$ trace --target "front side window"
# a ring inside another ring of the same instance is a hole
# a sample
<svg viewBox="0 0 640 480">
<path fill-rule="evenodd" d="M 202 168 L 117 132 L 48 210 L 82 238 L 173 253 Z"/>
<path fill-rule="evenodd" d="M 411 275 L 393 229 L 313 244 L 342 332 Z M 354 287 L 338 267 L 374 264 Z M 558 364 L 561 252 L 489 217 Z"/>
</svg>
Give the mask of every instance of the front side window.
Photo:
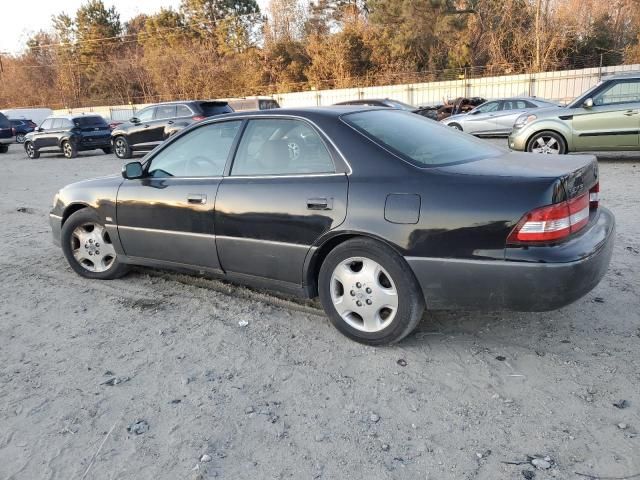
<svg viewBox="0 0 640 480">
<path fill-rule="evenodd" d="M 499 106 L 499 102 L 489 102 L 482 105 L 480 106 L 475 109 L 474 112 L 481 113 L 488 113 L 493 112 L 498 110 Z"/>
<path fill-rule="evenodd" d="M 176 118 L 176 105 L 161 105 L 156 108 L 155 119 L 158 120 L 170 118 Z"/>
<path fill-rule="evenodd" d="M 205 125 L 189 132 L 177 139 L 162 150 L 152 159 L 148 169 L 148 175 L 152 177 L 216 177 L 222 175 L 232 145 L 242 122 L 239 120 L 227 122 Z"/>
<path fill-rule="evenodd" d="M 137 118 L 138 118 L 140 122 L 147 122 L 152 120 L 154 114 L 155 108 L 156 107 L 151 107 L 153 108 L 144 109 L 138 114 Z"/>
<path fill-rule="evenodd" d="M 289 119 L 262 119 L 250 121 L 240 142 L 231 173 L 233 175 L 276 175 L 299 174 L 334 173 L 335 168 L 331 157 L 318 133 L 303 121 Z"/>
<path fill-rule="evenodd" d="M 640 102 L 640 80 L 633 80 L 629 81 L 618 81 L 595 96 L 594 96 L 593 101 L 595 106 Z"/>
<path fill-rule="evenodd" d="M 361 112 L 342 115 L 342 120 L 353 127 L 366 137 L 400 157 L 419 167 L 425 167 L 451 165 L 485 158 L 498 156 L 504 154 L 503 150 L 486 142 L 421 116 L 392 109 Z"/>
<path fill-rule="evenodd" d="M 177 105 L 176 117 L 188 117 L 193 115 L 193 113 L 189 107 L 185 105 Z"/>
<path fill-rule="evenodd" d="M 53 128 L 52 127 L 53 119 L 49 118 L 44 120 L 40 127 L 41 128 L 45 130 Z"/>
</svg>

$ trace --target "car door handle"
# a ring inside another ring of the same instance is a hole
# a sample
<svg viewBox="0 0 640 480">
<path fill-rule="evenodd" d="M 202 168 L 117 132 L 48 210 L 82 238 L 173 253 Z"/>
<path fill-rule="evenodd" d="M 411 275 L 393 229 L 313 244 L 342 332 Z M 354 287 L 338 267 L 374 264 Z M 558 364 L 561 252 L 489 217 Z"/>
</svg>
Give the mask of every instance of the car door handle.
<svg viewBox="0 0 640 480">
<path fill-rule="evenodd" d="M 169 125 L 171 125 L 175 122 L 173 121 L 168 121 L 167 124 Z"/>
<path fill-rule="evenodd" d="M 144 127 L 145 128 L 149 128 L 150 125 L 149 124 L 145 124 Z"/>
<path fill-rule="evenodd" d="M 629 110 L 625 112 L 624 115 L 627 116 L 637 115 L 640 112 L 637 110 Z"/>
<path fill-rule="evenodd" d="M 312 210 L 332 210 L 333 206 L 333 198 L 311 198 L 307 200 L 307 209 Z"/>
<path fill-rule="evenodd" d="M 187 198 L 188 203 L 193 204 L 205 204 L 207 201 L 207 195 L 203 194 L 189 194 Z"/>
</svg>

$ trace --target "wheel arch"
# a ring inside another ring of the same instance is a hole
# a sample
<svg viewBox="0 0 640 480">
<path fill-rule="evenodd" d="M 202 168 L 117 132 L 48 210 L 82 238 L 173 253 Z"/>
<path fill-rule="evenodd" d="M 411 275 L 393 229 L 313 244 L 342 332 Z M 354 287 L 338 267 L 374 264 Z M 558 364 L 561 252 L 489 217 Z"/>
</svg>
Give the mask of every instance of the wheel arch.
<svg viewBox="0 0 640 480">
<path fill-rule="evenodd" d="M 321 266 L 328 254 L 339 245 L 349 240 L 356 238 L 367 238 L 381 243 L 387 246 L 402 256 L 401 250 L 394 244 L 376 235 L 367 232 L 351 231 L 342 231 L 325 238 L 306 258 L 303 274 L 303 282 L 309 296 L 313 298 L 318 295 L 318 278 Z"/>
<path fill-rule="evenodd" d="M 85 203 L 81 203 L 73 203 L 65 207 L 62 217 L 61 225 L 63 225 L 70 216 L 80 210 L 85 209 L 93 209 L 90 205 Z"/>
</svg>

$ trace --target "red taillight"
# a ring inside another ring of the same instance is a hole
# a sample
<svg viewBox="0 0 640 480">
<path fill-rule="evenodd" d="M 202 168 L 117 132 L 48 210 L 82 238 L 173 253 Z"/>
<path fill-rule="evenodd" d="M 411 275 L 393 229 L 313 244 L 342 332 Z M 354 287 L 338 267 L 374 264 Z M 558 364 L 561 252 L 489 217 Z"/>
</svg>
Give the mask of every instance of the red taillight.
<svg viewBox="0 0 640 480">
<path fill-rule="evenodd" d="M 589 194 L 589 198 L 590 208 L 595 209 L 597 209 L 599 204 L 599 182 L 598 182 L 590 189 Z"/>
<path fill-rule="evenodd" d="M 197 115 L 192 117 L 192 119 L 195 121 L 200 121 L 205 119 L 207 117 L 201 115 Z"/>
<path fill-rule="evenodd" d="M 507 242 L 512 243 L 553 241 L 562 239 L 578 231 L 589 222 L 590 196 L 585 194 L 576 198 L 556 204 L 535 209 L 524 216 L 518 223 L 509 236 Z"/>
</svg>

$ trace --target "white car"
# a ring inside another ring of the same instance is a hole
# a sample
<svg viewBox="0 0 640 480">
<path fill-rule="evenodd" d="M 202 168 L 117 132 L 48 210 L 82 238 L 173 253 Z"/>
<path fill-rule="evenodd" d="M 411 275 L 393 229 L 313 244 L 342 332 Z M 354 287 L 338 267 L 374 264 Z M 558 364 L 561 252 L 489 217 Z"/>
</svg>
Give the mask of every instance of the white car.
<svg viewBox="0 0 640 480">
<path fill-rule="evenodd" d="M 543 100 L 526 97 L 493 100 L 486 102 L 467 113 L 450 116 L 441 122 L 462 131 L 478 136 L 508 136 L 511 132 L 516 119 L 524 113 L 541 108 L 555 107 L 559 105 Z"/>
</svg>

